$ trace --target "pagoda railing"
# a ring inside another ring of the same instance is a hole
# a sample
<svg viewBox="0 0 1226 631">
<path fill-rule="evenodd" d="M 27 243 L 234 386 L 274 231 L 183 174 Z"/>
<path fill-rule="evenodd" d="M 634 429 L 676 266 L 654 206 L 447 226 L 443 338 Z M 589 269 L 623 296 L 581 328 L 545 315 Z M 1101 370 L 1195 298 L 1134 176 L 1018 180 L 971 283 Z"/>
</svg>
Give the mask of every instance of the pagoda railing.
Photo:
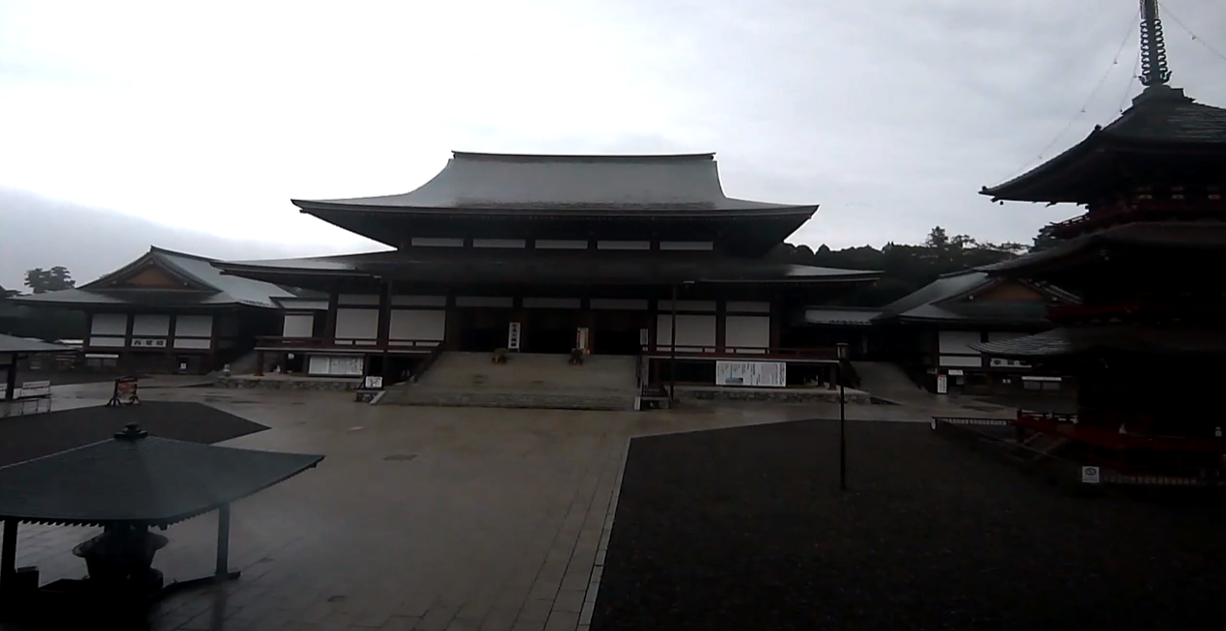
<svg viewBox="0 0 1226 631">
<path fill-rule="evenodd" d="M 1115 430 L 1078 424 L 1076 415 L 1019 411 L 1014 422 L 1016 426 L 1033 431 L 1059 436 L 1075 441 L 1114 451 L 1148 451 L 1226 453 L 1226 438 L 1208 437 L 1153 436 L 1119 432 Z"/>
<path fill-rule="evenodd" d="M 1200 314 L 1208 312 L 1226 312 L 1226 305 L 1209 305 L 1202 303 L 1191 303 L 1186 301 L 1153 299 L 1140 301 L 1133 300 L 1103 304 L 1069 304 L 1050 308 L 1047 315 L 1048 319 L 1057 321 L 1083 319 L 1103 319 L 1141 314 L 1148 315 L 1181 315 L 1191 311 Z"/>
<path fill-rule="evenodd" d="M 1156 214 L 1170 214 L 1175 213 L 1183 215 L 1191 214 L 1212 213 L 1219 215 L 1226 211 L 1226 207 L 1220 200 L 1146 200 L 1142 202 L 1126 202 L 1096 207 L 1084 214 L 1052 225 L 1049 230 L 1056 237 L 1069 238 L 1093 228 L 1105 227 L 1115 223 L 1122 219 L 1137 219 Z"/>
</svg>

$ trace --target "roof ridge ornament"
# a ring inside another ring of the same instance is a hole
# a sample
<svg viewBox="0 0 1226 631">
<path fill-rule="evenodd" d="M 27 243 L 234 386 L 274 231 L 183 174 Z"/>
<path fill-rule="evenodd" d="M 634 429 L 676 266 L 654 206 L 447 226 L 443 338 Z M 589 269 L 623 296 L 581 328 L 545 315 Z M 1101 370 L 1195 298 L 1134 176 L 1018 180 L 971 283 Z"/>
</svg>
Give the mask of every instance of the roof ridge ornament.
<svg viewBox="0 0 1226 631">
<path fill-rule="evenodd" d="M 1148 88 L 1159 86 L 1166 86 L 1170 80 L 1171 74 L 1168 63 L 1163 33 L 1157 0 L 1140 0 L 1142 21 L 1140 27 L 1141 64 L 1140 83 Z"/>
</svg>

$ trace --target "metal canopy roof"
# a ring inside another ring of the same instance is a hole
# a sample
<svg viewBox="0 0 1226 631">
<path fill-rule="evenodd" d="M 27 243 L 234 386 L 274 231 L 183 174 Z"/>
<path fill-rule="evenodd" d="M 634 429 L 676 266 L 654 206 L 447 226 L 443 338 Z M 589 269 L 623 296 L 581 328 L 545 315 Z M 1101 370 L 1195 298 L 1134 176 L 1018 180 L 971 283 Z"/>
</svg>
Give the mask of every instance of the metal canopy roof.
<svg viewBox="0 0 1226 631">
<path fill-rule="evenodd" d="M 318 464 L 324 456 L 239 449 L 148 437 L 134 425 L 110 439 L 0 468 L 0 516 L 28 522 L 95 526 L 121 522 L 161 526 L 183 521 L 270 487 Z"/>
<path fill-rule="evenodd" d="M 714 153 L 670 155 L 606 155 L 602 156 L 501 154 L 456 152 L 436 176 L 412 192 L 385 196 L 321 200 L 291 200 L 305 212 L 342 209 L 396 211 L 414 210 L 427 211 L 559 211 L 568 215 L 600 214 L 611 212 L 677 213 L 711 211 L 747 211 L 813 213 L 818 206 L 777 204 L 729 198 L 723 193 Z"/>
<path fill-rule="evenodd" d="M 1012 358 L 1067 357 L 1101 352 L 1156 356 L 1220 356 L 1226 353 L 1226 337 L 1220 329 L 1200 328 L 1192 326 L 1170 327 L 1133 324 L 1115 324 L 1096 326 L 1064 327 L 1033 335 L 994 342 L 971 344 L 971 348 L 991 356 Z"/>
</svg>

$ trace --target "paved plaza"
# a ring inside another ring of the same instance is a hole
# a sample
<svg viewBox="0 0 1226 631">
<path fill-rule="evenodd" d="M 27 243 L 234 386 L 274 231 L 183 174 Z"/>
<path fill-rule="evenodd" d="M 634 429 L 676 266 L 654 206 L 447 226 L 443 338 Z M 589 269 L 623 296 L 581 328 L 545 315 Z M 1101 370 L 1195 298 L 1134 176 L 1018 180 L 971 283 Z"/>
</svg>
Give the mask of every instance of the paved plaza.
<svg viewBox="0 0 1226 631">
<path fill-rule="evenodd" d="M 219 444 L 236 447 L 326 454 L 326 460 L 317 468 L 234 505 L 230 564 L 244 573 L 240 581 L 176 596 L 159 606 L 153 629 L 336 629 L 540 631 L 586 629 L 600 577 L 611 514 L 629 437 L 838 415 L 837 405 L 687 405 L 676 410 L 646 413 L 436 408 L 362 405 L 342 393 L 224 390 L 190 387 L 144 387 L 143 400 L 199 401 L 271 428 Z M 44 583 L 62 577 L 80 578 L 85 567 L 69 550 L 96 532 L 85 528 L 22 526 L 18 565 L 38 565 Z M 214 513 L 169 528 L 170 544 L 154 561 L 170 581 L 211 572 L 215 537 Z M 849 419 L 926 421 L 928 415 L 950 409 L 934 401 L 910 406 L 848 406 Z M 57 387 L 56 408 L 101 404 L 109 393 L 109 383 Z"/>
</svg>

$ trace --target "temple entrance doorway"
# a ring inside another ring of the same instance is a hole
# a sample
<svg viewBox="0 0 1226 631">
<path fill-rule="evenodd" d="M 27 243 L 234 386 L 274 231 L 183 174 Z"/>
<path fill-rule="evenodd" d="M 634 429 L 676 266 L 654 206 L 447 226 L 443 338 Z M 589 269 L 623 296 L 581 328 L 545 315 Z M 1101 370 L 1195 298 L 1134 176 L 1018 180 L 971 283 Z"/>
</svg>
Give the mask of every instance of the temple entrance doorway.
<svg viewBox="0 0 1226 631">
<path fill-rule="evenodd" d="M 603 355 L 629 355 L 636 356 L 642 353 L 642 331 L 646 326 L 646 317 L 644 312 L 626 311 L 596 311 L 595 316 L 595 324 L 592 339 L 592 353 Z"/>
<path fill-rule="evenodd" d="M 508 337 L 511 309 L 481 308 L 458 310 L 458 350 L 465 352 L 491 352 L 499 348 L 506 348 L 508 344 Z"/>
<path fill-rule="evenodd" d="M 577 335 L 579 311 L 549 310 L 533 310 L 526 313 L 522 344 L 524 352 L 549 354 L 568 354 L 575 347 Z"/>
</svg>

